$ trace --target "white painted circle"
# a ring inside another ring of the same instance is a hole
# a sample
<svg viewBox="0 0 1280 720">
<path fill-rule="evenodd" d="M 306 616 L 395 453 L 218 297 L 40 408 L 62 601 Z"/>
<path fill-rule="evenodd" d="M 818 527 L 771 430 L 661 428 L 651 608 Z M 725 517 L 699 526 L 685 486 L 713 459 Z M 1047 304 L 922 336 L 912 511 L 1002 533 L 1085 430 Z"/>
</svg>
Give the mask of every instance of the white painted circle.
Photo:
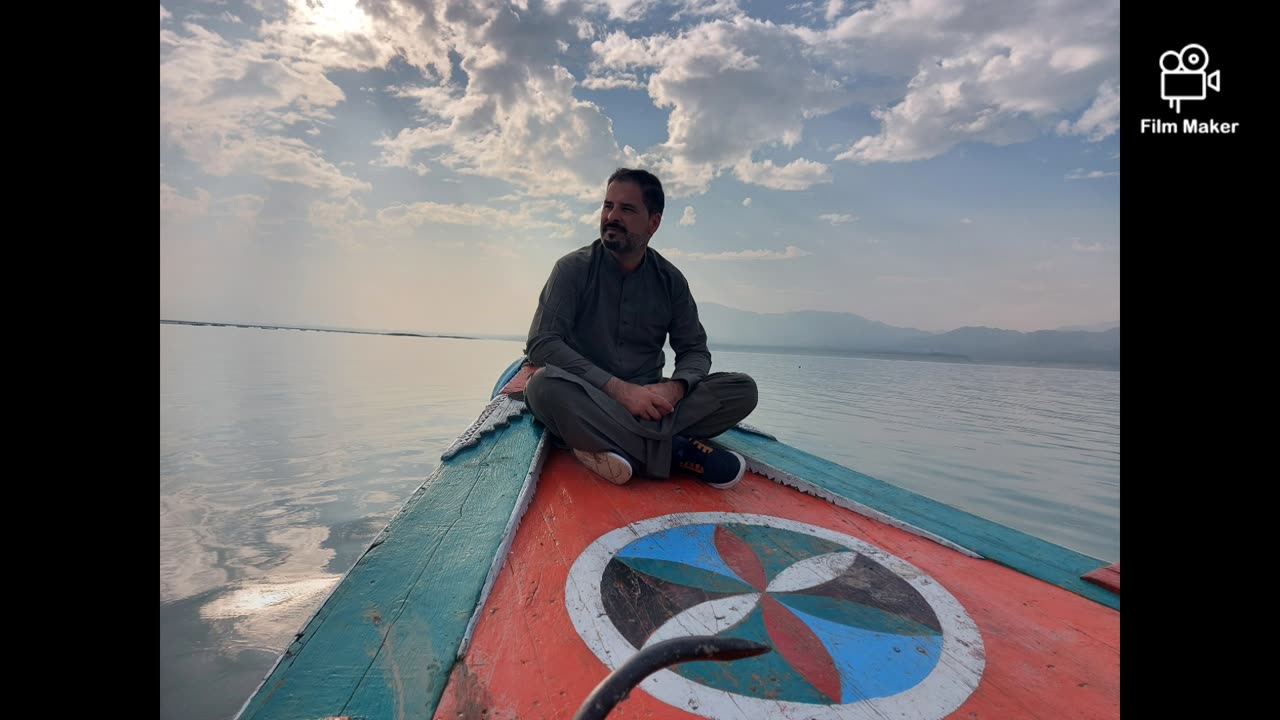
<svg viewBox="0 0 1280 720">
<path fill-rule="evenodd" d="M 840 720 L 900 718 L 904 720 L 936 720 L 957 709 L 975 691 L 985 667 L 985 650 L 978 627 L 958 601 L 946 589 L 911 564 L 857 538 L 812 525 L 765 515 L 712 512 L 671 514 L 635 522 L 602 535 L 582 552 L 569 572 L 565 592 L 565 606 L 578 633 L 595 655 L 612 671 L 638 651 L 611 622 L 605 608 L 600 586 L 605 569 L 616 554 L 634 541 L 650 534 L 688 525 L 736 523 L 787 530 L 824 539 L 860 553 L 897 575 L 922 595 L 935 614 L 943 631 L 942 657 L 929 674 L 915 686 L 893 695 L 843 704 L 814 704 L 761 698 L 727 692 L 697 683 L 669 670 L 658 671 L 638 686 L 657 699 L 691 714 L 718 719 Z"/>
</svg>

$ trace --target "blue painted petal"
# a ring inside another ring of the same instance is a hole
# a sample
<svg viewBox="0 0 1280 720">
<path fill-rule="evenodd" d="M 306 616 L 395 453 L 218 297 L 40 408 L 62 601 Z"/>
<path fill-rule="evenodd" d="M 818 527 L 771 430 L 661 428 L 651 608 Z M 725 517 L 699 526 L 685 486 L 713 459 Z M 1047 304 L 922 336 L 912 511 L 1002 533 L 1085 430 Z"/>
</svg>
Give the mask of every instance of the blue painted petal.
<svg viewBox="0 0 1280 720">
<path fill-rule="evenodd" d="M 870 631 L 833 622 L 798 611 L 791 607 L 792 612 L 812 629 L 834 659 L 841 675 L 842 702 L 847 703 L 893 695 L 908 690 L 921 682 L 931 673 L 941 657 L 942 636 L 902 636 Z"/>
<path fill-rule="evenodd" d="M 677 527 L 640 538 L 625 547 L 616 556 L 620 558 L 638 558 L 659 560 L 680 563 L 705 570 L 734 579 L 750 588 L 750 584 L 737 575 L 721 558 L 714 541 L 715 525 L 706 524 Z"/>
</svg>

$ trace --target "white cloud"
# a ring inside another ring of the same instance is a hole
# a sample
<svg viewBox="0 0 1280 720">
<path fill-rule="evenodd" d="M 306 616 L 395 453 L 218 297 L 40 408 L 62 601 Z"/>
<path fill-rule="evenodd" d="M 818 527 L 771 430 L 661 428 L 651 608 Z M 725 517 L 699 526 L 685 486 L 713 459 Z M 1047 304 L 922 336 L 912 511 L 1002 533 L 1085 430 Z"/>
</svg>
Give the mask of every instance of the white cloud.
<svg viewBox="0 0 1280 720">
<path fill-rule="evenodd" d="M 756 154 L 768 148 L 795 148 L 809 120 L 855 102 L 853 87 L 869 86 L 865 73 L 909 82 L 902 102 L 875 110 L 883 131 L 845 146 L 837 158 L 862 162 L 928 158 L 961 141 L 1016 142 L 1049 127 L 1095 139 L 1112 133 L 1118 111 L 1118 85 L 1114 80 L 1117 15 L 1112 4 L 1074 0 L 1034 13 L 1013 0 L 1002 6 L 892 2 L 852 4 L 831 0 L 819 11 L 836 24 L 823 31 L 747 18 L 733 2 L 694 1 L 678 7 L 697 23 L 675 33 L 632 38 L 620 30 L 600 37 L 595 19 L 640 19 L 660 4 L 646 0 L 612 0 L 586 4 L 587 17 L 573 0 L 515 11 L 502 1 L 333 0 L 327 3 L 292 0 L 259 27 L 260 40 L 233 43 L 189 23 L 186 35 L 162 29 L 162 133 L 210 173 L 258 175 L 321 189 L 337 196 L 368 189 L 368 184 L 344 174 L 307 145 L 282 133 L 300 122 L 311 137 L 346 97 L 326 76 L 331 70 L 384 68 L 396 56 L 423 72 L 425 83 L 397 88 L 396 95 L 415 99 L 430 119 L 381 140 L 380 164 L 426 174 L 434 161 L 459 173 L 509 179 L 529 195 L 595 196 L 608 169 L 626 163 L 658 170 L 673 197 L 706 191 L 713 179 L 729 170 L 740 180 L 774 189 L 800 190 L 831 181 L 830 168 L 818 159 L 799 157 L 757 161 Z M 565 48 L 592 36 L 593 58 L 582 87 L 646 89 L 655 105 L 670 112 L 667 140 L 642 155 L 619 145 L 601 108 L 572 96 L 579 83 L 561 63 Z M 1064 119 L 1087 85 L 1093 103 L 1077 117 Z M 466 75 L 454 73 L 453 52 Z"/>
<path fill-rule="evenodd" d="M 467 99 L 460 88 L 448 85 L 432 85 L 430 86 L 391 86 L 387 88 L 388 93 L 396 97 L 412 99 L 417 102 L 418 108 L 433 118 L 447 120 L 464 113 L 473 111 L 476 105 L 475 98 Z"/>
<path fill-rule="evenodd" d="M 659 5 L 674 5 L 677 9 L 671 16 L 671 20 L 678 20 L 687 16 L 703 17 L 710 16 L 731 17 L 741 13 L 737 0 L 586 0 L 584 4 L 586 10 L 606 16 L 609 20 L 633 23 L 646 19 Z"/>
<path fill-rule="evenodd" d="M 676 194 L 704 192 L 713 179 L 731 167 L 739 179 L 777 189 L 803 189 L 830 178 L 823 163 L 805 158 L 787 161 L 790 175 L 763 170 L 753 156 L 766 147 L 795 147 L 801 139 L 806 121 L 859 100 L 882 99 L 871 113 L 882 122 L 881 132 L 843 145 L 837 159 L 864 163 L 929 159 L 965 141 L 1005 144 L 1025 141 L 1054 128 L 1099 139 L 1115 132 L 1118 108 L 1118 10 L 1110 0 L 1065 0 L 1046 8 L 1030 8 L 1017 0 L 970 4 L 883 0 L 860 4 L 826 31 L 778 25 L 741 16 L 692 26 L 677 34 L 634 37 L 618 30 L 593 43 L 592 86 L 624 82 L 638 89 L 642 70 L 652 70 L 646 87 L 656 106 L 670 110 L 668 141 L 642 157 L 660 170 Z M 824 17 L 830 22 L 851 9 L 841 1 L 826 2 Z"/>
<path fill-rule="evenodd" d="M 621 88 L 640 90 L 646 89 L 646 84 L 640 81 L 634 73 L 605 73 L 604 75 L 590 77 L 581 82 L 582 87 L 595 90 L 603 90 Z"/>
<path fill-rule="evenodd" d="M 1063 119 L 1058 125 L 1057 132 L 1061 135 L 1087 135 L 1089 140 L 1097 142 L 1116 132 L 1119 126 L 1120 104 L 1119 84 L 1113 80 L 1108 80 L 1099 88 L 1097 97 L 1091 106 L 1073 123 Z"/>
<path fill-rule="evenodd" d="M 173 187 L 161 181 L 160 186 L 160 214 L 162 220 L 177 221 L 188 220 L 207 215 L 210 207 L 210 192 L 201 188 L 195 188 L 195 197 L 186 197 Z"/>
<path fill-rule="evenodd" d="M 578 40 L 589 40 L 597 36 L 597 31 L 593 24 L 586 17 L 579 17 L 571 20 L 571 24 L 577 29 L 576 36 Z"/>
<path fill-rule="evenodd" d="M 331 226 L 335 227 L 360 221 L 365 218 L 367 211 L 364 204 L 354 198 L 345 198 L 335 202 L 320 201 L 314 202 L 310 205 L 308 219 L 313 226 Z"/>
<path fill-rule="evenodd" d="M 1064 179 L 1069 180 L 1094 179 L 1100 179 L 1119 175 L 1119 171 L 1107 171 L 1095 170 L 1086 172 L 1083 168 L 1077 168 L 1064 176 Z"/>
<path fill-rule="evenodd" d="M 419 57 L 433 58 L 442 80 L 417 89 L 422 107 L 434 117 L 427 123 L 405 129 L 380 143 L 383 164 L 409 167 L 425 152 L 455 172 L 501 178 L 517 185 L 528 195 L 570 195 L 586 199 L 601 194 L 603 180 L 614 167 L 638 163 L 633 150 L 618 147 L 610 121 L 597 105 L 573 97 L 576 80 L 559 61 L 561 43 L 575 42 L 582 27 L 576 14 L 562 8 L 560 12 L 548 12 L 546 8 L 514 13 L 505 2 L 440 2 L 423 11 L 401 0 L 373 0 L 363 5 L 376 20 L 379 30 L 387 28 L 382 17 L 408 19 L 404 39 Z M 450 51 L 457 52 L 466 79 L 454 83 L 447 58 Z"/>
<path fill-rule="evenodd" d="M 268 19 L 281 19 L 287 16 L 289 12 L 289 3 L 298 3 L 298 0 L 286 0 L 283 4 L 278 0 L 245 0 L 245 3 Z M 225 0 L 209 0 L 214 4 L 226 4 Z"/>
<path fill-rule="evenodd" d="M 1047 4 L 1030 4 L 1017 0 L 985 2 L 904 2 L 881 0 L 842 19 L 817 41 L 837 66 L 890 77 L 909 77 L 902 100 L 875 108 L 873 116 L 881 121 L 881 132 L 854 141 L 837 159 L 863 163 L 922 160 L 940 155 L 960 142 L 982 142 L 1000 145 L 1026 141 L 1059 125 L 1063 118 L 1089 106 L 1075 123 L 1067 126 L 1096 140 L 1115 132 L 1114 121 L 1118 113 L 1119 11 L 1113 0 L 1063 0 Z"/>
<path fill-rule="evenodd" d="M 973 222 L 972 218 L 964 217 L 959 221 L 963 224 L 972 224 Z"/>
<path fill-rule="evenodd" d="M 677 0 L 676 4 L 682 6 L 672 17 L 673 21 L 689 15 L 695 16 L 731 18 L 740 15 L 742 11 L 737 0 Z"/>
<path fill-rule="evenodd" d="M 704 192 L 713 178 L 731 167 L 742 180 L 777 188 L 798 189 L 827 181 L 825 165 L 803 158 L 774 169 L 772 160 L 757 164 L 752 155 L 769 146 L 794 147 L 802 140 L 805 121 L 848 105 L 852 97 L 839 80 L 813 64 L 813 49 L 802 30 L 740 16 L 727 20 L 716 20 L 691 27 L 678 34 L 634 38 L 619 30 L 593 43 L 593 73 L 653 69 L 646 87 L 656 107 L 670 110 L 667 141 L 643 158 L 659 169 L 676 194 Z"/>
<path fill-rule="evenodd" d="M 827 22 L 831 22 L 841 15 L 844 9 L 844 0 L 828 0 L 824 16 Z"/>
<path fill-rule="evenodd" d="M 691 206 L 686 206 L 680 219 L 679 224 L 683 226 L 691 226 L 696 224 L 696 216 L 695 209 Z"/>
<path fill-rule="evenodd" d="M 232 42 L 197 25 L 186 24 L 184 34 L 161 29 L 160 101 L 161 141 L 175 147 L 207 173 L 216 176 L 241 175 L 306 186 L 339 196 L 370 189 L 369 184 L 348 176 L 302 140 L 282 135 L 291 125 L 331 120 L 329 110 L 344 99 L 342 91 L 325 76 L 323 67 L 276 42 Z"/>
<path fill-rule="evenodd" d="M 217 211 L 242 222 L 249 223 L 255 223 L 265 204 L 265 199 L 261 196 L 249 194 L 242 194 L 219 200 L 216 204 Z"/>
<path fill-rule="evenodd" d="M 1060 133 L 1095 153 L 1077 160 L 1071 179 L 1118 179 L 1117 144 L 1089 143 L 1100 136 L 1114 141 L 1118 96 L 1116 0 L 1045 0 L 1030 4 L 1006 0 L 808 0 L 788 13 L 755 1 L 742 6 L 773 21 L 741 17 L 734 3 L 660 1 L 600 2 L 584 13 L 581 0 L 250 0 L 232 4 L 192 3 L 161 11 L 161 205 L 166 291 L 174 297 L 253 297 L 240 308 L 287 308 L 319 319 L 327 310 L 322 294 L 299 301 L 298 287 L 348 285 L 385 292 L 394 318 L 485 277 L 495 258 L 537 254 L 546 260 L 553 237 L 595 237 L 603 180 L 617 164 L 648 166 L 662 176 L 673 211 L 697 204 L 705 227 L 714 207 L 689 195 L 700 192 L 766 192 L 765 209 L 776 206 L 775 189 L 817 189 L 810 197 L 782 197 L 794 212 L 753 214 L 757 227 L 728 230 L 729 243 L 671 252 L 707 268 L 766 269 L 773 289 L 791 282 L 829 289 L 839 255 L 881 240 L 841 226 L 854 207 L 849 189 L 816 184 L 857 180 L 864 173 L 834 163 L 835 155 L 864 162 L 934 156 L 961 142 L 1008 142 Z M 840 302 L 863 304 L 879 319 L 943 312 L 991 324 L 1019 306 L 1020 295 L 983 300 L 997 273 L 1023 271 L 1041 234 L 1058 250 L 1056 274 L 1110 272 L 1118 240 L 1105 240 L 1108 215 L 1084 218 L 1077 242 L 1052 235 L 1043 204 L 1011 223 L 996 204 L 982 216 L 995 267 L 970 270 L 981 258 L 960 257 L 953 270 L 956 293 L 881 297 L 852 285 Z M 902 254 L 902 239 L 873 223 L 884 234 L 875 271 L 925 278 L 933 253 Z M 820 262 L 715 266 L 710 263 L 805 259 L 793 226 L 821 213 L 833 231 L 817 232 Z M 364 273 L 354 277 L 347 256 L 319 244 L 330 238 L 387 251 L 364 253 Z M 375 312 L 358 289 L 331 304 L 341 312 Z M 390 293 L 385 270 L 394 267 L 421 296 Z M 253 248 L 223 248 L 255 223 L 262 229 Z M 1105 274 L 1092 292 L 1064 300 L 1068 307 L 1110 294 Z M 850 128 L 864 128 L 876 106 L 883 115 L 864 144 Z M 1015 253 L 997 251 L 1009 234 L 1021 237 Z M 260 290 L 245 294 L 240 276 L 257 276 Z M 472 275 L 457 272 L 456 261 L 486 268 Z M 196 8 L 220 17 L 191 23 Z M 534 205 L 532 198 L 564 200 L 561 205 Z M 608 96 L 607 110 L 583 99 Z M 1051 162 L 1033 147 L 1030 162 Z M 186 288 L 206 276 L 198 294 Z"/>
<path fill-rule="evenodd" d="M 318 190 L 333 207 L 346 208 L 352 195 L 372 189 L 347 163 L 334 164 L 315 143 L 336 133 L 335 110 L 350 99 L 332 79 L 336 70 L 366 71 L 403 61 L 423 77 L 388 89 L 388 95 L 415 103 L 421 119 L 372 143 L 380 154 L 375 164 L 425 175 L 442 166 L 459 174 L 496 178 L 516 185 L 515 198 L 560 196 L 597 200 L 608 172 L 618 165 L 644 166 L 659 172 L 671 198 L 703 192 L 721 175 L 774 190 L 802 190 L 833 181 L 829 155 L 861 162 L 932 158 L 960 141 L 1013 142 L 1051 131 L 1096 140 L 1114 133 L 1119 108 L 1117 8 L 1109 0 L 1058 0 L 1034 9 L 1014 0 L 977 3 L 821 0 L 807 5 L 813 28 L 747 18 L 735 2 L 620 0 L 529 3 L 504 0 L 287 0 L 270 8 L 247 40 L 228 39 L 190 22 L 179 26 L 161 6 L 161 148 L 175 150 L 210 175 L 262 178 Z M 642 90 L 668 116 L 666 140 L 641 151 L 620 145 L 602 108 L 573 96 L 578 87 Z M 826 151 L 802 143 L 813 118 L 877 97 L 881 132 Z M 506 223 L 510 217 L 554 227 L 598 224 L 598 212 L 549 220 L 543 210 L 524 211 L 442 204 L 418 209 L 433 222 Z M 686 20 L 665 33 L 633 37 L 608 18 L 638 19 L 672 6 Z M 594 38 L 586 68 L 564 58 Z M 358 203 L 358 222 L 392 222 L 371 212 Z M 1092 179 L 1119 174 L 1078 170 L 1067 179 Z M 200 202 L 171 190 L 171 208 Z"/>
<path fill-rule="evenodd" d="M 794 246 L 787 246 L 785 251 L 767 250 L 753 250 L 731 251 L 715 253 L 693 252 L 687 252 L 674 248 L 660 250 L 661 254 L 669 258 L 704 261 L 745 261 L 768 260 L 787 260 L 813 254 Z"/>
<path fill-rule="evenodd" d="M 821 214 L 818 218 L 834 225 L 853 222 L 857 219 L 855 216 L 848 214 Z"/>
<path fill-rule="evenodd" d="M 631 22 L 642 20 L 659 4 L 659 0 L 585 0 L 586 9 L 599 13 L 605 14 L 609 20 Z"/>
<path fill-rule="evenodd" d="M 745 161 L 739 162 L 735 167 L 735 176 L 744 182 L 756 184 L 772 189 L 793 191 L 806 189 L 820 183 L 828 183 L 832 181 L 830 171 L 827 165 L 800 158 L 784 166 L 777 168 L 772 160 L 756 163 Z"/>
<path fill-rule="evenodd" d="M 381 69 L 398 57 L 418 70 L 437 92 L 434 106 L 441 123 L 412 129 L 386 141 L 384 161 L 425 175 L 429 167 L 414 153 L 444 145 L 441 162 L 462 172 L 514 179 L 538 193 L 595 191 L 606 171 L 631 156 L 616 146 L 608 121 L 595 106 L 572 99 L 573 79 L 555 61 L 565 38 L 573 38 L 578 30 L 565 13 L 532 12 L 519 16 L 498 0 L 477 3 L 460 0 L 431 4 L 390 0 L 289 1 L 266 15 L 253 40 L 231 41 L 190 22 L 182 33 L 161 29 L 161 136 L 212 175 L 241 174 L 309 186 L 339 197 L 369 188 L 368 184 L 343 174 L 307 143 L 284 135 L 291 127 L 332 121 L 331 109 L 348 99 L 327 75 L 332 71 Z M 469 81 L 465 87 L 454 85 L 450 50 L 459 53 Z"/>
</svg>

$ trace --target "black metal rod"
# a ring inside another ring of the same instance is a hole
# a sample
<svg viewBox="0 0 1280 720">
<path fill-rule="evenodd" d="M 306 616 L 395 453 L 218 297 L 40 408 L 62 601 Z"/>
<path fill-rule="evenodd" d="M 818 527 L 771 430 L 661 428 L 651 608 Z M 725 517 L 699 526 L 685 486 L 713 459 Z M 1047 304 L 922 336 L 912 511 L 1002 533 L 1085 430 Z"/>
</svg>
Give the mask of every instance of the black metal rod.
<svg viewBox="0 0 1280 720">
<path fill-rule="evenodd" d="M 676 664 L 700 660 L 729 661 L 763 654 L 771 651 L 770 646 L 744 639 L 712 636 L 691 636 L 662 641 L 642 650 L 630 658 L 603 680 L 593 691 L 575 715 L 573 720 L 602 720 L 644 679 L 657 671 Z"/>
</svg>

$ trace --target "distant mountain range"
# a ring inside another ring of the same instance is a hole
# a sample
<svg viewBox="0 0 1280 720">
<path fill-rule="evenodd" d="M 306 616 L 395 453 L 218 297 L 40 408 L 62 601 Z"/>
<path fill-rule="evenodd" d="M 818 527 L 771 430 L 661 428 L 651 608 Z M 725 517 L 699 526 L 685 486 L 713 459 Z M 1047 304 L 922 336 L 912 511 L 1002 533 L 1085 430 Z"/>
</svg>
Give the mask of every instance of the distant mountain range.
<svg viewBox="0 0 1280 720">
<path fill-rule="evenodd" d="M 1023 332 L 982 327 L 966 327 L 943 333 L 891 326 L 849 313 L 804 311 L 775 314 L 760 314 L 702 301 L 698 309 L 711 346 L 822 350 L 852 354 L 961 362 L 1101 367 L 1118 369 L 1120 364 L 1120 332 L 1118 323 L 1090 327 L 1099 329 L 1064 329 Z"/>
<path fill-rule="evenodd" d="M 1076 325 L 1053 328 L 1053 330 L 1068 332 L 1074 331 L 1101 332 L 1120 327 L 1120 323 L 1117 321 L 1115 322 L 1102 323 L 1093 325 Z"/>
<path fill-rule="evenodd" d="M 832 353 L 901 359 L 998 364 L 1047 365 L 1120 369 L 1120 331 L 1117 322 L 1089 327 L 1097 330 L 1063 328 L 1028 333 L 983 327 L 966 327 L 942 333 L 892 326 L 849 313 L 803 311 L 764 315 L 708 302 L 698 303 L 700 318 L 713 348 L 812 353 Z M 524 335 L 456 335 L 435 333 L 292 325 L 235 323 L 160 319 L 161 324 L 177 324 L 466 339 L 495 339 L 523 341 Z"/>
</svg>

